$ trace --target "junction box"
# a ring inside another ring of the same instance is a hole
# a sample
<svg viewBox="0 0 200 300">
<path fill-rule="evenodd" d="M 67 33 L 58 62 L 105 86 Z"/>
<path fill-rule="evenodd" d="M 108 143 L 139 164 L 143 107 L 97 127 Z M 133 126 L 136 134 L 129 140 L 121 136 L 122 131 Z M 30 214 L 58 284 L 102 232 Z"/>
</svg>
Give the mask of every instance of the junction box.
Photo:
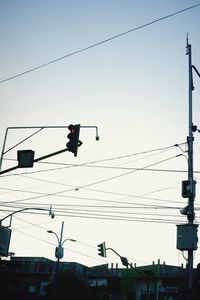
<svg viewBox="0 0 200 300">
<path fill-rule="evenodd" d="M 198 237 L 197 238 L 198 225 L 196 224 L 179 224 L 181 225 L 176 225 L 177 227 L 177 249 L 182 251 L 187 250 L 195 250 L 197 249 Z"/>
</svg>

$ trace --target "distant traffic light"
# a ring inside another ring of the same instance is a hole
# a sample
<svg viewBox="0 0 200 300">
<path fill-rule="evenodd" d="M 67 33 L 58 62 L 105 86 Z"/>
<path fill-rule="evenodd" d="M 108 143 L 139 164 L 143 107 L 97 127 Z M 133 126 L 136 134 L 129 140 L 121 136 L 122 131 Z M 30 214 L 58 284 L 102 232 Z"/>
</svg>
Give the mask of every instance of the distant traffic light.
<svg viewBox="0 0 200 300">
<path fill-rule="evenodd" d="M 97 245 L 98 247 L 98 255 L 103 256 L 101 257 L 106 257 L 106 251 L 105 242 L 101 243 Z"/>
<path fill-rule="evenodd" d="M 75 125 L 70 124 L 68 127 L 68 128 L 70 131 L 70 132 L 67 136 L 67 137 L 69 140 L 66 145 L 68 149 L 68 151 L 72 152 L 76 158 L 77 154 L 78 148 L 82 143 L 83 142 L 79 141 L 80 125 L 81 124 Z"/>
</svg>

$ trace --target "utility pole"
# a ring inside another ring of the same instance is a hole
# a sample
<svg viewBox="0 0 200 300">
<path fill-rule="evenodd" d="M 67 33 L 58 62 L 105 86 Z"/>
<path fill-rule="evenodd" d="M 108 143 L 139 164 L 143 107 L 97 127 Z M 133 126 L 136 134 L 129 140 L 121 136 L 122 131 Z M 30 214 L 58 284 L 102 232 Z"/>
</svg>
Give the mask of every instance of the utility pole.
<svg viewBox="0 0 200 300">
<path fill-rule="evenodd" d="M 187 50 L 186 54 L 188 55 L 188 61 L 189 83 L 188 95 L 189 105 L 189 136 L 187 137 L 188 147 L 188 178 L 190 190 L 190 193 L 188 199 L 188 212 L 187 216 L 188 220 L 188 224 L 193 224 L 195 215 L 194 211 L 195 189 L 195 184 L 193 176 L 193 140 L 194 142 L 193 133 L 193 125 L 192 116 L 193 112 L 192 99 L 192 94 L 194 87 L 193 88 L 192 66 L 192 55 L 191 46 L 188 42 L 188 38 L 187 40 Z M 188 250 L 188 285 L 189 299 L 191 299 L 191 295 L 193 278 L 193 248 L 189 249 Z"/>
<path fill-rule="evenodd" d="M 192 300 L 193 286 L 193 253 L 197 248 L 198 236 L 197 238 L 198 225 L 194 223 L 195 218 L 194 205 L 195 198 L 196 182 L 193 175 L 193 144 L 194 140 L 193 133 L 197 131 L 200 132 L 197 128 L 197 126 L 193 124 L 192 117 L 193 113 L 192 100 L 192 94 L 194 89 L 193 82 L 193 75 L 192 70 L 194 70 L 200 78 L 200 74 L 196 68 L 192 64 L 192 51 L 191 46 L 188 42 L 188 38 L 187 37 L 186 54 L 188 57 L 188 66 L 189 84 L 188 88 L 189 116 L 189 133 L 187 137 L 188 153 L 188 179 L 183 181 L 182 182 L 182 198 L 188 198 L 188 203 L 186 207 L 180 210 L 181 214 L 187 216 L 188 224 L 181 224 L 177 225 L 177 249 L 188 252 L 186 269 L 187 273 L 187 299 Z"/>
</svg>

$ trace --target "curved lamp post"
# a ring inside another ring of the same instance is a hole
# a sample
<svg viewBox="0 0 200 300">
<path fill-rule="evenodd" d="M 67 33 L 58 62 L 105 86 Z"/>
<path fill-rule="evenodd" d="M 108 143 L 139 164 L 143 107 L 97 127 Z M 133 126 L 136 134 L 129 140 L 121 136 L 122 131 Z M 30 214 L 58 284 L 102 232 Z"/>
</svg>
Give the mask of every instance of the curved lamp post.
<svg viewBox="0 0 200 300">
<path fill-rule="evenodd" d="M 45 211 L 49 211 L 49 215 L 52 219 L 53 217 L 54 219 L 55 215 L 52 211 L 52 206 L 50 206 L 50 209 L 40 208 L 29 207 L 18 210 L 11 213 L 6 216 L 2 219 L 0 219 L 0 228 L 2 225 L 2 221 L 3 221 L 8 218 L 10 217 L 10 221 L 9 226 L 2 226 L 5 227 L 11 227 L 12 220 L 12 216 L 17 213 L 22 212 L 28 210 L 36 210 Z"/>
<path fill-rule="evenodd" d="M 63 233 L 64 221 L 62 221 L 62 223 L 60 237 L 58 237 L 57 233 L 51 230 L 47 230 L 48 233 L 51 233 L 55 235 L 58 243 L 58 246 L 56 246 L 55 251 L 55 256 L 57 259 L 56 263 L 55 276 L 54 286 L 55 298 L 56 300 L 56 294 L 58 282 L 59 266 L 60 259 L 62 259 L 64 255 L 64 251 L 63 244 L 66 242 L 64 241 L 69 241 L 76 242 L 76 240 L 74 239 L 67 238 L 62 241 Z"/>
<path fill-rule="evenodd" d="M 5 256 L 6 258 L 9 254 L 9 249 L 11 234 L 12 230 L 10 229 L 12 221 L 12 217 L 14 214 L 22 212 L 28 210 L 36 210 L 49 211 L 49 215 L 52 219 L 55 216 L 51 209 L 52 206 L 50 206 L 50 209 L 41 208 L 37 208 L 31 207 L 20 209 L 9 214 L 0 220 L 0 256 Z M 10 218 L 10 221 L 8 226 L 3 226 L 2 223 L 6 218 Z"/>
<path fill-rule="evenodd" d="M 62 241 L 63 234 L 64 222 L 63 220 L 62 223 L 60 237 L 58 237 L 58 236 L 55 232 L 51 230 L 47 230 L 48 233 L 51 233 L 55 235 L 57 239 L 58 245 L 55 250 L 55 258 L 56 256 L 58 263 L 59 261 L 59 260 L 63 258 L 64 254 L 63 243 L 64 245 L 65 241 L 69 241 L 76 242 L 76 241 L 77 240 L 68 238 Z"/>
</svg>

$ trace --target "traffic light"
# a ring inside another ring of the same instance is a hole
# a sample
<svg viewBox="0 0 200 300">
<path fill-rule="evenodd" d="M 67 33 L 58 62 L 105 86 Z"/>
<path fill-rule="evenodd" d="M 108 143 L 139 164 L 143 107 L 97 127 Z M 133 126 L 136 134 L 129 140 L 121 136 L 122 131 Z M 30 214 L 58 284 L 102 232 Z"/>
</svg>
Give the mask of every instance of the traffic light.
<svg viewBox="0 0 200 300">
<path fill-rule="evenodd" d="M 97 245 L 98 247 L 98 255 L 103 256 L 101 257 L 106 257 L 106 251 L 105 242 L 101 243 Z"/>
<path fill-rule="evenodd" d="M 76 158 L 78 149 L 78 147 L 83 143 L 80 141 L 79 140 L 80 124 L 76 125 L 69 124 L 68 128 L 70 131 L 70 132 L 67 136 L 67 137 L 69 140 L 66 145 L 68 149 L 68 151 L 72 152 Z"/>
</svg>

